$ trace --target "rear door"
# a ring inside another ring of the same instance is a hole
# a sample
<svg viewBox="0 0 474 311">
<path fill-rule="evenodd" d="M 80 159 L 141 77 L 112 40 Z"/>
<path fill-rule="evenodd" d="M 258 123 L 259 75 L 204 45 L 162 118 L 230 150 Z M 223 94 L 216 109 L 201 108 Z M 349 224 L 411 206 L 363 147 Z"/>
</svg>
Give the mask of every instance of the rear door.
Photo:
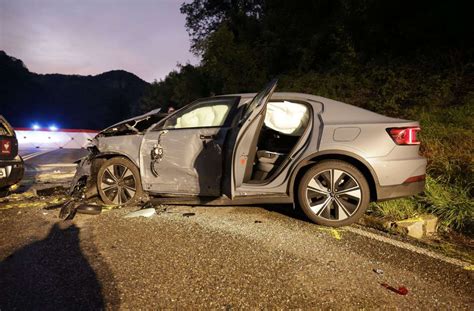
<svg viewBox="0 0 474 311">
<path fill-rule="evenodd" d="M 277 80 L 273 80 L 246 105 L 240 124 L 233 153 L 233 175 L 231 189 L 231 197 L 234 197 L 235 189 L 239 187 L 244 183 L 251 179 L 257 144 L 261 128 L 265 118 L 266 106 L 277 85 Z"/>
<path fill-rule="evenodd" d="M 10 160 L 14 159 L 17 155 L 18 151 L 18 143 L 13 129 L 5 119 L 0 115 L 0 160 Z"/>
<path fill-rule="evenodd" d="M 141 148 L 140 167 L 144 189 L 153 193 L 210 196 L 221 196 L 221 185 L 223 161 L 223 150 L 232 117 L 240 98 L 235 96 L 205 99 L 192 104 L 178 111 L 160 124 L 154 129 L 148 131 L 145 135 Z"/>
</svg>

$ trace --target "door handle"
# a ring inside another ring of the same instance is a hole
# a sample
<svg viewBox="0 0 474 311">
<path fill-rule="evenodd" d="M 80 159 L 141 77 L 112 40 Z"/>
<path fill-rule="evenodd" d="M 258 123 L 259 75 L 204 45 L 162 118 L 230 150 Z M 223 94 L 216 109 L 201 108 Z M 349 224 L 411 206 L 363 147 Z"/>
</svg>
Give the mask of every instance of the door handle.
<svg viewBox="0 0 474 311">
<path fill-rule="evenodd" d="M 200 139 L 204 140 L 213 139 L 217 136 L 215 135 L 205 135 L 201 134 L 200 137 Z"/>
</svg>

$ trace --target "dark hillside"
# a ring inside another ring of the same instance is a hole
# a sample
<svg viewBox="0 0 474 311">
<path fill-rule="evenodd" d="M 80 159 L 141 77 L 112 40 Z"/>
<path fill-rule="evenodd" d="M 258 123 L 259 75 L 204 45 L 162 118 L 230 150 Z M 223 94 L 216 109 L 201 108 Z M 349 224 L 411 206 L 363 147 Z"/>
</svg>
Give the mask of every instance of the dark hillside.
<svg viewBox="0 0 474 311">
<path fill-rule="evenodd" d="M 131 73 L 121 70 L 111 71 L 93 76 L 88 76 L 53 74 L 42 75 L 29 72 L 22 61 L 9 56 L 4 52 L 0 50 L 0 112 L 16 127 L 29 127 L 33 121 L 45 126 L 54 122 L 62 127 L 75 128 L 101 129 L 111 124 L 124 119 L 136 113 L 139 100 L 148 86 L 148 83 Z"/>
</svg>

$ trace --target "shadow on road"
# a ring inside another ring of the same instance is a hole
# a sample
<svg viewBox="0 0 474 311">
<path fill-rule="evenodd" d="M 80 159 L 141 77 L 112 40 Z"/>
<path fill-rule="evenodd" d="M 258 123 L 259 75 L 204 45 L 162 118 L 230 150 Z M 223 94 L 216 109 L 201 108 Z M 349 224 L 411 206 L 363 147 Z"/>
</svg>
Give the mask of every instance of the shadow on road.
<svg viewBox="0 0 474 311">
<path fill-rule="evenodd" d="M 105 303 L 102 286 L 97 275 L 81 251 L 80 246 L 79 233 L 80 229 L 74 225 L 62 230 L 59 225 L 55 224 L 45 239 L 30 244 L 16 251 L 0 263 L 0 310 L 27 309 L 105 309 Z M 101 262 L 100 273 L 110 274 L 109 270 L 96 250 L 88 247 L 87 252 L 90 258 L 94 258 L 94 262 Z M 115 289 L 107 288 L 107 296 L 114 301 L 118 301 L 118 295 Z M 105 279 L 114 278 L 109 274 Z"/>
</svg>

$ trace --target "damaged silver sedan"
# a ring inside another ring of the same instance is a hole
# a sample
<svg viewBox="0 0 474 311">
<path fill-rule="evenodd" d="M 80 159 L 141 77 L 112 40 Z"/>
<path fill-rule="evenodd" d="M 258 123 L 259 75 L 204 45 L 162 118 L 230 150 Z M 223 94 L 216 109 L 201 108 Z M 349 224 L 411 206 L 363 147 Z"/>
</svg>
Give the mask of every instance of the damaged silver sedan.
<svg viewBox="0 0 474 311">
<path fill-rule="evenodd" d="M 80 161 L 70 192 L 81 190 L 86 197 L 97 195 L 107 204 L 120 205 L 131 204 L 150 197 L 163 203 L 174 204 L 236 205 L 247 204 L 289 203 L 298 204 L 311 220 L 322 225 L 339 226 L 350 224 L 363 215 L 370 201 L 382 200 L 411 195 L 423 191 L 426 166 L 426 160 L 419 155 L 419 142 L 416 135 L 420 129 L 418 122 L 386 117 L 360 108 L 318 96 L 298 93 L 274 93 L 277 81 L 273 81 L 257 94 L 233 94 L 200 99 L 169 115 L 160 114 L 159 110 L 119 123 L 100 132 L 89 147 L 90 154 Z"/>
</svg>

